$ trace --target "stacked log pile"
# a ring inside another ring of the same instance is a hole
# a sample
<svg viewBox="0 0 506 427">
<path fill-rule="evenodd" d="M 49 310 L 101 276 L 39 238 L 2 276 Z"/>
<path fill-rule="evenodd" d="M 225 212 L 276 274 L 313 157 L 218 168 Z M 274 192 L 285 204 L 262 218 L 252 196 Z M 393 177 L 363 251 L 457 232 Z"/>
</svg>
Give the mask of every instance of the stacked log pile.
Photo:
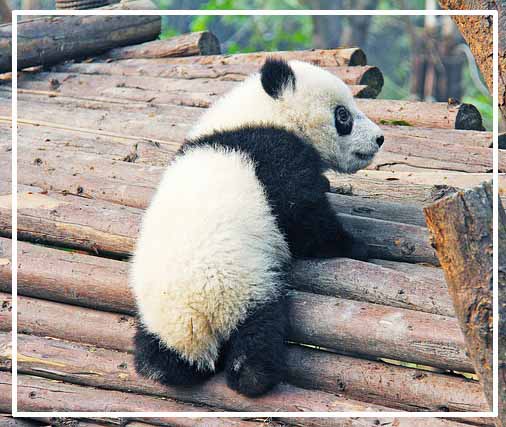
<svg viewBox="0 0 506 427">
<path fill-rule="evenodd" d="M 209 55 L 198 43 L 210 36 L 194 35 L 164 42 L 156 41 L 111 50 L 92 60 L 58 64 L 52 68 L 29 70 L 19 75 L 18 112 L 18 268 L 18 363 L 20 382 L 18 407 L 27 411 L 62 410 L 100 411 L 104 408 L 126 411 L 151 410 L 178 411 L 487 411 L 487 405 L 466 350 L 446 284 L 426 227 L 421 205 L 444 194 L 447 186 L 466 188 L 488 179 L 492 166 L 491 133 L 481 131 L 481 118 L 473 106 L 357 98 L 360 108 L 385 129 L 386 142 L 372 168 L 355 176 L 331 176 L 335 192 L 327 195 L 347 231 L 368 245 L 373 258 L 368 263 L 349 259 L 301 260 L 295 266 L 295 283 L 289 299 L 292 327 L 287 345 L 288 358 L 284 383 L 264 397 L 249 400 L 228 389 L 221 373 L 203 385 L 189 389 L 163 387 L 137 376 L 131 360 L 134 304 L 126 283 L 128 260 L 138 232 L 140 220 L 165 167 L 184 140 L 185 134 L 211 102 L 256 70 L 268 53 L 240 55 Z M 0 370 L 10 368 L 11 261 L 10 172 L 10 90 L 0 85 L 0 237 Z M 368 65 L 360 48 L 283 53 L 278 54 L 317 63 L 344 79 L 357 96 L 377 96 L 383 82 L 379 69 Z M 326 426 L 325 419 L 278 419 L 279 424 Z M 430 426 L 462 426 L 458 420 L 433 420 Z M 10 374 L 0 372 L 0 388 L 9 389 Z M 369 421 L 415 426 L 399 418 Z M 186 425 L 184 420 L 160 420 L 161 424 Z M 235 419 L 239 426 L 256 425 L 256 421 Z M 506 171 L 506 157 L 500 155 L 499 166 Z M 469 420 L 465 423 L 488 424 L 488 420 Z M 346 426 L 364 425 L 353 419 Z M 9 404 L 0 400 L 0 412 Z"/>
</svg>

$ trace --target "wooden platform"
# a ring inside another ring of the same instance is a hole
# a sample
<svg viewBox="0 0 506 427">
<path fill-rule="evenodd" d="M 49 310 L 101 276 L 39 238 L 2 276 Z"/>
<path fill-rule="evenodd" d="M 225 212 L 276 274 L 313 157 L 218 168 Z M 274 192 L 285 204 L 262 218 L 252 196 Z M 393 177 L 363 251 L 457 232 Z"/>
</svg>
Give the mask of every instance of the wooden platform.
<svg viewBox="0 0 506 427">
<path fill-rule="evenodd" d="M 296 281 L 289 300 L 292 329 L 288 338 L 285 382 L 263 398 L 248 399 L 229 390 L 221 373 L 201 386 L 188 389 L 163 387 L 137 376 L 132 363 L 133 301 L 126 284 L 127 260 L 137 236 L 141 217 L 168 161 L 184 140 L 185 134 L 209 104 L 259 66 L 266 54 L 172 58 L 147 58 L 150 44 L 111 52 L 89 61 L 59 64 L 50 69 L 33 69 L 20 74 L 18 101 L 18 227 L 20 243 L 18 247 L 19 409 L 27 411 L 436 411 L 487 411 L 487 406 L 464 347 L 464 343 L 424 221 L 421 206 L 444 195 L 448 187 L 469 188 L 491 178 L 492 162 L 491 133 L 456 129 L 458 105 L 358 98 L 359 107 L 385 129 L 386 141 L 372 167 L 353 176 L 329 174 L 334 190 L 328 196 L 347 230 L 368 244 L 373 259 L 367 262 L 344 259 L 298 261 L 295 267 Z M 4 397 L 9 389 L 11 299 L 10 136 L 10 82 L 6 79 L 0 90 L 0 284 L 2 305 L 0 316 L 0 411 L 7 412 L 10 404 Z M 292 57 L 314 61 L 340 76 L 360 94 L 361 78 L 372 66 L 350 66 L 334 52 L 290 52 Z M 369 425 L 434 426 L 493 425 L 488 419 L 414 421 L 396 418 Z M 328 419 L 273 419 L 272 424 L 324 426 Z M 189 424 L 187 420 L 158 420 L 169 425 L 219 425 L 216 420 Z M 254 426 L 264 421 L 230 419 L 226 425 Z M 506 155 L 500 153 L 499 168 L 506 171 Z M 352 420 L 344 426 L 364 425 Z"/>
</svg>

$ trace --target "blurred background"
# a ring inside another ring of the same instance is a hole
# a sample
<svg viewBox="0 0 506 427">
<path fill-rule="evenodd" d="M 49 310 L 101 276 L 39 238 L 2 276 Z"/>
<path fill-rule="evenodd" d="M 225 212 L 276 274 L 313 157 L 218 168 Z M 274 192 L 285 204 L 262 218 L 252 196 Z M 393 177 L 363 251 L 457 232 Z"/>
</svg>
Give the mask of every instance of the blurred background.
<svg viewBox="0 0 506 427">
<path fill-rule="evenodd" d="M 222 52 L 230 53 L 358 46 L 366 52 L 369 64 L 379 66 L 386 81 L 379 98 L 392 99 L 409 99 L 446 102 L 455 100 L 475 104 L 482 114 L 486 130 L 492 130 L 492 101 L 470 51 L 450 17 L 348 16 L 198 16 L 185 16 L 173 17 L 165 16 L 163 20 L 163 31 L 161 37 L 165 38 L 185 32 L 207 30 L 214 32 L 222 43 Z M 437 0 L 231 0 L 153 0 L 160 9 L 338 9 L 438 9 Z M 12 0 L 12 6 L 22 9 L 55 9 L 54 0 Z"/>
</svg>

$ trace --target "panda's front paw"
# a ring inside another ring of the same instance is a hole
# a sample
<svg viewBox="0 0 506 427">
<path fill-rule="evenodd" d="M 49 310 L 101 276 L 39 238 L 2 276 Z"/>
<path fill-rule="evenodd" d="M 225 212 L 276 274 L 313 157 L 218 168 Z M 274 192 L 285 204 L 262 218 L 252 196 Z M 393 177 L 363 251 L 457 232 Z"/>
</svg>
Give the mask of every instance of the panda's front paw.
<svg viewBox="0 0 506 427">
<path fill-rule="evenodd" d="M 278 370 L 268 361 L 264 359 L 253 359 L 243 354 L 228 361 L 226 368 L 227 383 L 230 388 L 248 397 L 254 397 L 262 395 L 274 387 L 280 380 L 280 375 Z"/>
</svg>

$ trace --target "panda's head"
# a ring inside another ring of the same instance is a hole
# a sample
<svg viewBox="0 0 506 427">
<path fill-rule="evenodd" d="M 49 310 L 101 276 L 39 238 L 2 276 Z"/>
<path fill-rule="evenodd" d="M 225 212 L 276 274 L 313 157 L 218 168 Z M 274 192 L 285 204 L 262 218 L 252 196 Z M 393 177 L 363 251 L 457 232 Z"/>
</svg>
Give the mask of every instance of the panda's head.
<svg viewBox="0 0 506 427">
<path fill-rule="evenodd" d="M 383 135 L 381 129 L 371 121 L 357 108 L 350 90 L 338 77 L 319 67 L 300 61 L 286 61 L 271 58 L 266 60 L 259 74 L 253 75 L 222 98 L 204 114 L 201 120 L 192 130 L 189 137 L 195 137 L 221 130 L 233 129 L 245 125 L 267 125 L 283 127 L 307 139 L 320 153 L 328 167 L 342 173 L 353 173 L 369 165 L 383 142 Z"/>
</svg>

